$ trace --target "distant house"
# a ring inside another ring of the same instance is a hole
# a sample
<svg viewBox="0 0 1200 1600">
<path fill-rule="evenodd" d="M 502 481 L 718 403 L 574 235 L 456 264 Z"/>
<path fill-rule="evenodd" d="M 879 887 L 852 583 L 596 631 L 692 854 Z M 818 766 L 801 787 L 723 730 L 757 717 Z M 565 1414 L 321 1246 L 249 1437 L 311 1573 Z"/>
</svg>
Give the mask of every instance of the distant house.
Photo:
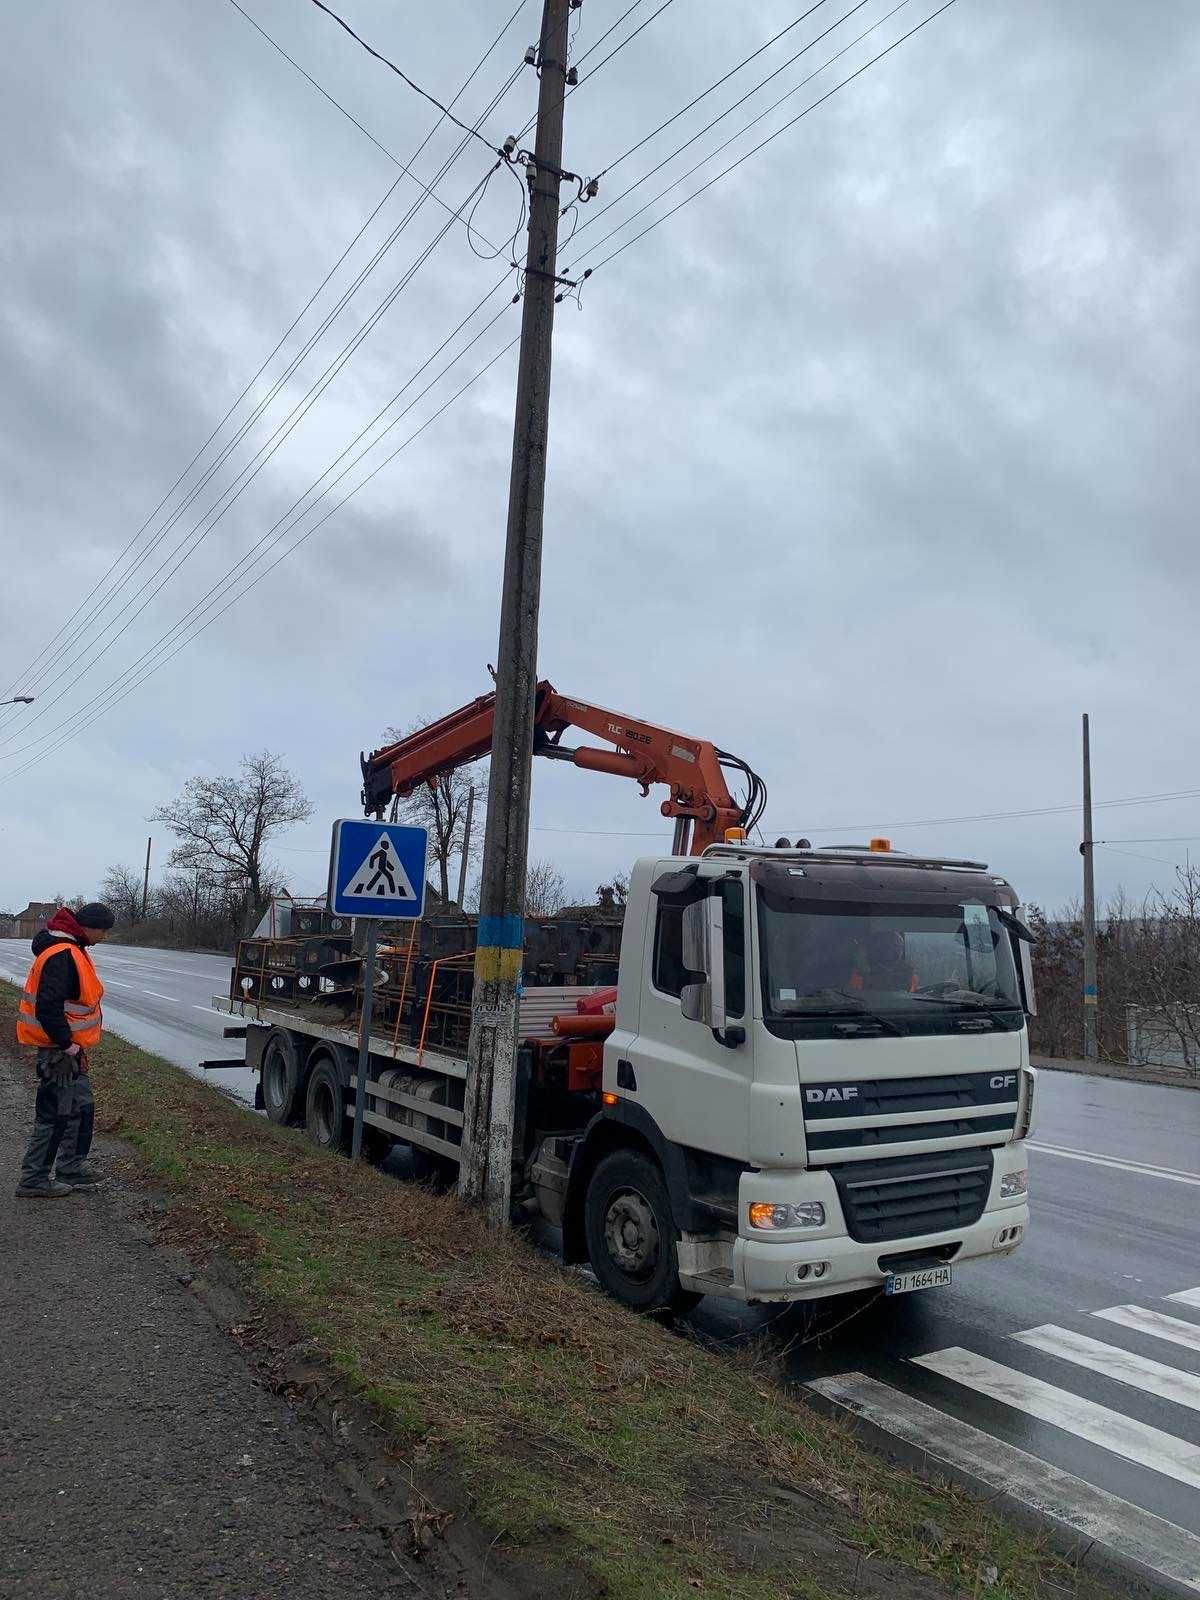
<svg viewBox="0 0 1200 1600">
<path fill-rule="evenodd" d="M 22 911 L 16 914 L 13 925 L 13 937 L 31 939 L 44 928 L 59 907 L 52 902 L 32 902 Z"/>
</svg>

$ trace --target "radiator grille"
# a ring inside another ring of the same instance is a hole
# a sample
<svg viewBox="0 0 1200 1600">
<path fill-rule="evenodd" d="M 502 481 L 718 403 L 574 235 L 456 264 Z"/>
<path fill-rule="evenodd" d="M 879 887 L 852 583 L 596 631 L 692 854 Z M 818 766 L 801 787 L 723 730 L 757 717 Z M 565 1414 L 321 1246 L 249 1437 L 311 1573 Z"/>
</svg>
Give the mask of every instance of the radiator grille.
<svg viewBox="0 0 1200 1600">
<path fill-rule="evenodd" d="M 883 1161 L 857 1161 L 829 1168 L 836 1184 L 849 1235 L 858 1242 L 871 1243 L 953 1230 L 973 1225 L 983 1213 L 992 1182 L 992 1151 L 975 1149 L 958 1155 L 938 1153 Z"/>
</svg>

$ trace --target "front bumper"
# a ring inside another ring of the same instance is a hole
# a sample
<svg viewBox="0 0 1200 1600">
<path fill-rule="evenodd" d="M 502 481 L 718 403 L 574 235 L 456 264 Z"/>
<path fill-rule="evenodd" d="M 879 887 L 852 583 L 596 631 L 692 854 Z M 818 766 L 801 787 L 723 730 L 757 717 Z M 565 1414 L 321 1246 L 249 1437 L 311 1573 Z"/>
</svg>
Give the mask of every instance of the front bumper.
<svg viewBox="0 0 1200 1600">
<path fill-rule="evenodd" d="M 818 1168 L 801 1171 L 758 1171 L 742 1175 L 739 1214 L 745 1220 L 749 1204 L 759 1200 L 792 1204 L 819 1199 L 826 1207 L 826 1225 L 823 1229 L 786 1230 L 774 1235 L 751 1234 L 745 1222 L 743 1234 L 732 1241 L 727 1259 L 731 1280 L 723 1292 L 740 1300 L 781 1301 L 806 1300 L 880 1287 L 891 1273 L 879 1261 L 911 1252 L 938 1255 L 954 1263 L 1012 1254 L 1023 1240 L 1031 1218 L 1027 1195 L 1002 1200 L 1000 1190 L 1004 1175 L 1027 1170 L 1027 1156 L 1023 1142 L 993 1148 L 993 1174 L 985 1210 L 975 1223 L 935 1234 L 920 1234 L 879 1243 L 862 1243 L 848 1236 L 832 1175 Z M 797 1268 L 823 1262 L 828 1264 L 823 1277 L 798 1279 Z M 957 1247 L 942 1256 L 942 1247 Z"/>
</svg>

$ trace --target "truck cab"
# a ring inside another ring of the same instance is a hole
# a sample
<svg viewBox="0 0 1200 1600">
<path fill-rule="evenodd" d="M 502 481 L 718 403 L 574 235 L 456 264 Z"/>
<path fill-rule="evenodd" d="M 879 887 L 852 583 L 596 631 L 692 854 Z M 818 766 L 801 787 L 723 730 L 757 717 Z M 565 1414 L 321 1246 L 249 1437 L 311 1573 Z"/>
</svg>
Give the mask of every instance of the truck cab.
<svg viewBox="0 0 1200 1600">
<path fill-rule="evenodd" d="M 1033 1004 L 1029 936 L 1011 886 L 980 863 L 909 857 L 883 848 L 824 850 L 752 847 L 744 842 L 710 846 L 698 859 L 646 858 L 632 868 L 620 956 L 615 1028 L 604 1043 L 601 1106 L 578 1136 L 534 1154 L 533 1182 L 562 1222 L 567 1259 L 588 1259 L 605 1287 L 632 1306 L 682 1308 L 708 1292 L 741 1300 L 783 1302 L 878 1288 L 890 1293 L 949 1282 L 954 1263 L 1012 1253 L 1029 1226 L 1026 1150 L 1035 1090 L 1025 1022 Z"/>
</svg>

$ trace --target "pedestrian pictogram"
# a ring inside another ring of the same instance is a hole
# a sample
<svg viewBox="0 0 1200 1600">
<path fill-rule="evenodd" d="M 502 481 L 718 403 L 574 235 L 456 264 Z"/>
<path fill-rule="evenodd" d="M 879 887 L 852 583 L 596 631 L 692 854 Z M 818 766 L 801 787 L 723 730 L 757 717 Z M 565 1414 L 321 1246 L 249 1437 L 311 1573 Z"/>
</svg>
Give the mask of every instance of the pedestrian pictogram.
<svg viewBox="0 0 1200 1600">
<path fill-rule="evenodd" d="M 344 818 L 334 824 L 331 859 L 329 906 L 334 913 L 353 916 L 416 919 L 423 914 L 428 837 L 426 828 Z"/>
<path fill-rule="evenodd" d="M 416 899 L 417 895 L 394 850 L 390 839 L 386 833 L 381 833 L 374 849 L 348 889 L 348 894 L 393 898 Z"/>
</svg>

